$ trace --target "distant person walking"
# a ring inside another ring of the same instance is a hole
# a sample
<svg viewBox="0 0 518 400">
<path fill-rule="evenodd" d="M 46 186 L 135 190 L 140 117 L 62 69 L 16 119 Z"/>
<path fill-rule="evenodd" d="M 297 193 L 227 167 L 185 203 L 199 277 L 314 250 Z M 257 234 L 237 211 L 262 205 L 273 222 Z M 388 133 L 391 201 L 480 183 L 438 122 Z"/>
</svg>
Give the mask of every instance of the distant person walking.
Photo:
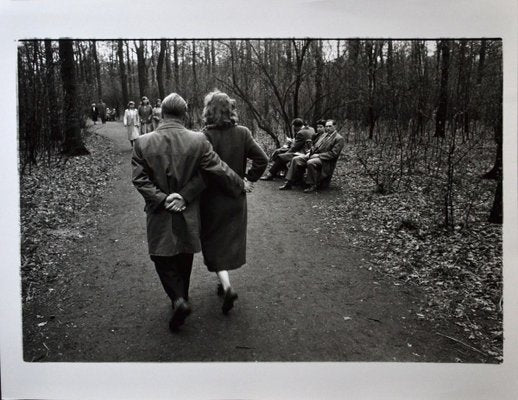
<svg viewBox="0 0 518 400">
<path fill-rule="evenodd" d="M 132 160 L 133 184 L 145 199 L 147 220 L 147 233 L 149 253 L 163 286 L 173 305 L 173 315 L 169 323 L 170 330 L 175 331 L 180 327 L 191 312 L 191 307 L 188 302 L 190 278 L 194 253 L 201 251 L 200 238 L 200 218 L 199 199 L 200 189 L 204 187 L 200 172 L 204 172 L 231 196 L 240 196 L 244 189 L 243 180 L 219 158 L 203 134 L 185 129 L 184 122 L 187 111 L 187 102 L 175 92 L 166 97 L 162 103 L 162 122 L 156 131 L 138 137 L 134 144 Z M 168 211 L 177 204 L 182 213 Z"/>
<path fill-rule="evenodd" d="M 152 131 L 152 108 L 149 101 L 147 97 L 143 96 L 141 102 L 138 108 L 138 113 L 140 120 L 140 135 L 145 134 Z"/>
<path fill-rule="evenodd" d="M 128 103 L 128 107 L 125 111 L 123 118 L 123 123 L 127 130 L 128 138 L 133 148 L 134 140 L 139 137 L 139 118 L 137 110 L 135 108 L 135 104 L 132 100 Z"/>
<path fill-rule="evenodd" d="M 98 119 L 98 115 L 99 115 L 98 109 L 95 103 L 92 103 L 92 104 L 89 111 L 90 115 L 90 117 L 95 125 Z"/>
<path fill-rule="evenodd" d="M 223 295 L 222 311 L 226 315 L 233 306 L 234 302 L 237 298 L 237 293 L 232 288 L 228 271 L 239 268 L 246 263 L 247 223 L 247 199 L 245 193 L 236 198 L 228 198 L 215 181 L 208 179 L 207 188 L 202 194 L 201 201 L 201 239 L 204 261 L 209 271 L 216 273 L 220 281 L 218 293 Z M 210 93 L 205 97 L 203 114 L 205 124 L 204 133 L 221 159 L 241 177 L 250 182 L 256 182 L 266 169 L 268 162 L 268 157 L 253 138 L 248 128 L 237 124 L 238 116 L 235 107 L 235 102 L 225 93 L 216 90 Z M 246 172 L 247 160 L 252 160 L 251 166 Z M 249 185 L 250 192 L 254 185 Z"/>
<path fill-rule="evenodd" d="M 156 130 L 162 118 L 161 114 L 162 110 L 161 109 L 161 99 L 157 99 L 155 105 L 152 110 L 152 118 L 153 130 Z"/>
<path fill-rule="evenodd" d="M 106 117 L 107 107 L 105 103 L 104 103 L 102 99 L 100 99 L 98 104 L 97 105 L 100 119 L 101 117 L 102 124 L 105 124 L 106 122 Z"/>
</svg>

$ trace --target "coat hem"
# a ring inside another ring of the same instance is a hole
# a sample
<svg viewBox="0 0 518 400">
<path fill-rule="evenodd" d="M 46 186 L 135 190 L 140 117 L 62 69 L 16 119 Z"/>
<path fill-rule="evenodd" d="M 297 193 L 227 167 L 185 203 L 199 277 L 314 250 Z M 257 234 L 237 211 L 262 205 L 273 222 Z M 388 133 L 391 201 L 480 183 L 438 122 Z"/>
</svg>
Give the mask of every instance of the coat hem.
<svg viewBox="0 0 518 400">
<path fill-rule="evenodd" d="M 229 271 L 238 269 L 245 265 L 247 263 L 242 263 L 244 264 L 234 265 L 207 265 L 206 263 L 207 270 L 210 272 L 217 272 L 225 270 Z"/>
</svg>

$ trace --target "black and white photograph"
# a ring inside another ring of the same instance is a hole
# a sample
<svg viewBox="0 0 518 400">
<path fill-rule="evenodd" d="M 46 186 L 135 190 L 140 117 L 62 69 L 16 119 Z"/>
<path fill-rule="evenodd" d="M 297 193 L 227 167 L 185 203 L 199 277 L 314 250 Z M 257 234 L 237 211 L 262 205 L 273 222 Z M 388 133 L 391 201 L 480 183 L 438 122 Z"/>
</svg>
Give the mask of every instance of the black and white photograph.
<svg viewBox="0 0 518 400">
<path fill-rule="evenodd" d="M 510 58 L 516 64 L 516 51 L 499 30 L 444 30 L 445 34 L 396 31 L 307 30 L 243 31 L 182 30 L 177 27 L 166 32 L 153 29 L 121 30 L 51 30 L 16 36 L 6 51 L 12 59 L 13 132 L 9 128 L 14 188 L 8 213 L 18 224 L 9 234 L 9 280 L 12 292 L 9 315 L 16 314 L 2 330 L 2 383 L 9 385 L 9 398 L 70 398 L 72 392 L 59 383 L 75 371 L 94 371 L 85 392 L 75 391 L 77 398 L 165 398 L 174 389 L 183 398 L 341 398 L 355 376 L 383 377 L 396 388 L 406 387 L 402 368 L 424 375 L 419 389 L 392 394 L 393 398 L 457 398 L 464 393 L 476 393 L 483 398 L 511 398 L 506 375 L 516 361 L 509 344 L 515 333 L 516 296 L 509 298 L 514 286 L 511 257 L 516 239 L 516 89 L 508 86 Z M 336 1 L 304 2 L 304 7 L 324 7 L 319 24 L 333 11 Z M 350 392 L 357 398 L 375 398 L 367 380 Z M 292 397 L 274 391 L 283 381 L 299 387 Z M 239 387 L 239 373 L 257 378 L 257 384 Z M 36 389 L 11 389 L 28 378 Z M 457 376 L 464 373 L 479 377 L 477 383 Z M 110 20 L 107 8 L 98 18 Z M 133 388 L 130 397 L 117 390 Z M 347 384 L 340 377 L 352 371 Z M 18 366 L 7 372 L 13 359 Z"/>
<path fill-rule="evenodd" d="M 290 39 L 22 40 L 18 48 L 19 144 L 22 241 L 21 245 L 24 361 L 390 361 L 502 363 L 502 40 L 449 38 L 437 40 Z"/>
</svg>

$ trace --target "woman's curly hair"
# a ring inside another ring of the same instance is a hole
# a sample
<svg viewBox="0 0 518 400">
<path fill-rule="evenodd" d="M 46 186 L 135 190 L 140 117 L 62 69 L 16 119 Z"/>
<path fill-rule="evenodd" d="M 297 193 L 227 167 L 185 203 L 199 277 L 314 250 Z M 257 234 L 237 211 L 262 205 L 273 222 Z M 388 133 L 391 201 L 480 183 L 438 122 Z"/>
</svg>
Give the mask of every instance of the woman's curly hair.
<svg viewBox="0 0 518 400">
<path fill-rule="evenodd" d="M 238 122 L 238 117 L 235 105 L 235 100 L 230 98 L 227 94 L 216 89 L 215 90 L 207 94 L 204 99 L 203 120 L 206 126 L 213 126 L 218 127 L 230 125 L 234 125 Z"/>
</svg>

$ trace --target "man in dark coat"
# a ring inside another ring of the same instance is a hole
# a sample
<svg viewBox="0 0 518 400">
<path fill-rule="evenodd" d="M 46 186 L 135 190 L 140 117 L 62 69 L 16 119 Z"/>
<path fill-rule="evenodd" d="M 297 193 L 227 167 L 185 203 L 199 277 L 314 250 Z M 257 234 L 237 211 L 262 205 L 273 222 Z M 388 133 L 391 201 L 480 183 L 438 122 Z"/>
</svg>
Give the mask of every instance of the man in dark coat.
<svg viewBox="0 0 518 400">
<path fill-rule="evenodd" d="M 337 160 L 344 146 L 344 139 L 336 130 L 336 124 L 334 120 L 328 120 L 325 124 L 325 133 L 319 136 L 309 151 L 305 154 L 294 157 L 290 165 L 286 176 L 287 180 L 285 184 L 278 189 L 283 190 L 287 190 L 291 189 L 294 183 L 304 172 L 307 168 L 307 182 L 310 186 L 303 192 L 308 193 L 315 192 L 321 182 L 331 177 L 335 168 Z"/>
<path fill-rule="evenodd" d="M 95 125 L 97 121 L 99 113 L 98 109 L 95 103 L 92 103 L 91 107 L 90 108 L 90 116 L 94 124 Z"/>
<path fill-rule="evenodd" d="M 277 155 L 267 175 L 263 176 L 260 180 L 273 180 L 281 171 L 286 169 L 287 164 L 292 160 L 296 153 L 305 151 L 305 147 L 307 142 L 312 140 L 315 134 L 314 129 L 304 124 L 303 120 L 299 118 L 295 118 L 292 123 L 292 125 L 295 135 L 295 139 L 288 151 Z"/>
<path fill-rule="evenodd" d="M 97 103 L 97 108 L 99 113 L 99 117 L 100 117 L 103 124 L 107 123 L 106 122 L 106 113 L 107 109 L 106 104 L 102 101 L 104 100 L 100 99 L 98 105 Z"/>
<path fill-rule="evenodd" d="M 132 159 L 133 176 L 133 184 L 145 199 L 147 219 L 147 233 L 149 252 L 163 286 L 173 304 L 173 316 L 169 324 L 171 331 L 177 330 L 192 310 L 188 302 L 188 290 L 193 258 L 193 254 L 201 250 L 200 239 L 200 226 L 199 195 L 204 186 L 200 184 L 201 176 L 200 172 L 205 172 L 232 197 L 239 197 L 244 190 L 243 180 L 221 160 L 203 134 L 186 129 L 183 123 L 188 107 L 183 98 L 174 92 L 163 100 L 162 107 L 163 123 L 153 132 L 141 136 L 135 140 Z M 168 212 L 174 202 L 179 202 L 182 213 Z"/>
</svg>

